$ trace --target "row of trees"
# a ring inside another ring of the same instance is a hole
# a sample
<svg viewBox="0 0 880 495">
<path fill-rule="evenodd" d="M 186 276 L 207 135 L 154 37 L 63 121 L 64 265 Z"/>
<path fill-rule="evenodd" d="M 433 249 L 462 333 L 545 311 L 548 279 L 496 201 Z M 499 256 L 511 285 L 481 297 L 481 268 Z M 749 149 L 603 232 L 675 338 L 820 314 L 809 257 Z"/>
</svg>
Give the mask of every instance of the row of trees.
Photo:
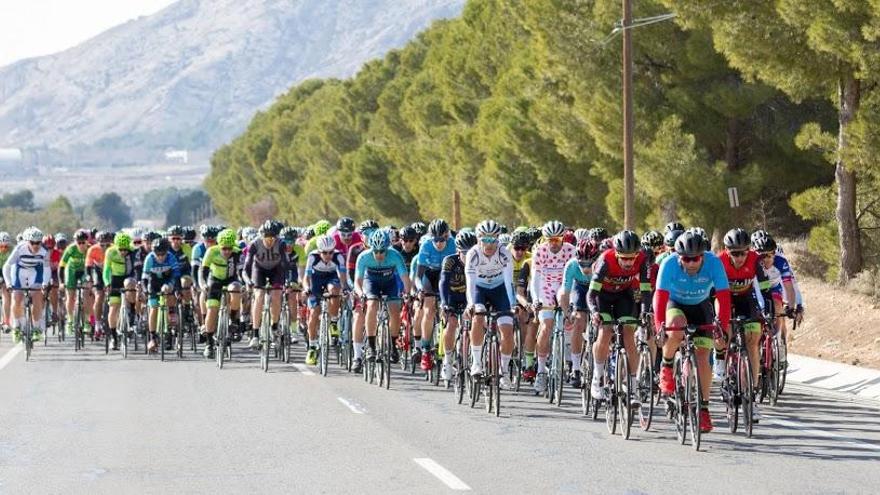
<svg viewBox="0 0 880 495">
<path fill-rule="evenodd" d="M 351 80 L 307 80 L 280 97 L 271 108 L 256 115 L 245 133 L 215 153 L 206 186 L 219 212 L 231 222 L 249 223 L 256 204 L 270 204 L 288 221 L 300 223 L 352 213 L 394 222 L 451 215 L 452 190 L 461 191 L 461 215 L 467 224 L 491 216 L 509 224 L 540 223 L 552 217 L 581 226 L 622 224 L 622 138 L 620 46 L 605 41 L 621 15 L 618 0 L 563 2 L 556 0 L 470 0 L 460 18 L 436 23 L 403 48 L 368 64 Z M 859 270 L 875 242 L 875 197 L 880 200 L 874 149 L 878 144 L 874 67 L 880 53 L 874 45 L 880 22 L 875 21 L 871 2 L 812 0 L 765 2 L 639 0 L 634 16 L 649 17 L 675 10 L 678 20 L 639 28 L 634 37 L 637 217 L 640 228 L 656 227 L 674 217 L 717 233 L 734 224 L 764 227 L 783 235 L 800 235 L 812 227 L 810 245 L 835 267 L 829 275 L 847 278 Z M 727 209 L 727 187 L 737 187 L 743 208 Z"/>
</svg>

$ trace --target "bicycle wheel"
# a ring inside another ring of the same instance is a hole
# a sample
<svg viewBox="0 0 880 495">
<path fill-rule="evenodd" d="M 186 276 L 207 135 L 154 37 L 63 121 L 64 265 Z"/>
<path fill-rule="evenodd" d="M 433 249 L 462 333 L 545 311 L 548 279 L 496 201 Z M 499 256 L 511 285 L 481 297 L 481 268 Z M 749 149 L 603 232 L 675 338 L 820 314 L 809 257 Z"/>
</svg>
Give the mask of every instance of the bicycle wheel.
<svg viewBox="0 0 880 495">
<path fill-rule="evenodd" d="M 48 344 L 49 336 L 49 331 L 50 323 L 52 319 L 50 309 L 49 299 L 45 297 L 44 302 L 44 319 L 45 325 L 43 338 L 44 346 L 45 348 Z M 55 329 L 53 326 L 53 332 Z"/>
<path fill-rule="evenodd" d="M 468 374 L 468 382 L 470 386 L 470 392 L 471 408 L 474 408 L 481 396 L 481 390 L 483 381 L 481 375 L 475 376 L 470 373 L 470 364 L 473 360 L 472 355 L 468 357 L 468 364 L 467 369 Z M 485 335 L 484 337 L 484 346 L 485 344 Z"/>
<path fill-rule="evenodd" d="M 326 313 L 323 313 L 321 319 L 319 333 L 319 367 L 321 375 L 326 377 L 328 373 L 330 347 L 328 322 Z"/>
<path fill-rule="evenodd" d="M 492 343 L 490 347 L 490 357 L 491 381 L 490 386 L 492 390 L 494 412 L 496 417 L 500 417 L 500 394 L 501 390 L 500 385 L 501 372 L 500 367 L 500 344 L 497 335 L 492 339 Z"/>
<path fill-rule="evenodd" d="M 768 390 L 769 404 L 772 406 L 776 406 L 778 400 L 781 368 L 781 364 L 779 350 L 780 343 L 778 338 L 774 338 L 772 342 L 772 357 L 769 378 Z"/>
<path fill-rule="evenodd" d="M 514 349 L 509 366 L 509 377 L 512 383 L 514 391 L 518 393 L 520 390 L 522 378 L 522 338 L 518 320 L 515 320 L 514 325 Z"/>
<path fill-rule="evenodd" d="M 674 409 L 672 412 L 676 430 L 677 437 L 681 445 L 684 445 L 687 436 L 688 408 L 685 395 L 685 385 L 684 381 L 687 374 L 686 366 L 683 362 L 681 354 L 677 353 L 675 357 L 674 368 L 674 381 L 675 385 L 674 394 L 674 399 L 671 404 Z"/>
<path fill-rule="evenodd" d="M 721 394 L 724 402 L 729 431 L 734 435 L 738 428 L 741 386 L 740 382 L 741 378 L 741 350 L 734 353 L 728 353 L 728 357 L 725 372 L 725 376 L 721 384 Z"/>
<path fill-rule="evenodd" d="M 752 370 L 749 356 L 746 349 L 741 349 L 739 359 L 738 379 L 739 393 L 743 417 L 743 425 L 747 437 L 751 438 L 753 430 L 753 389 Z"/>
<path fill-rule="evenodd" d="M 158 345 L 160 350 L 160 360 L 164 362 L 165 352 L 165 344 L 168 332 L 168 317 L 167 308 L 160 308 L 158 319 L 158 329 L 157 333 L 159 337 L 159 341 Z"/>
<path fill-rule="evenodd" d="M 228 323 L 226 310 L 220 312 L 216 333 L 215 348 L 215 355 L 219 370 L 223 368 L 226 355 L 226 339 L 228 331 Z M 211 339 L 210 333 L 207 338 Z"/>
<path fill-rule="evenodd" d="M 695 451 L 699 451 L 701 436 L 700 414 L 701 398 L 700 380 L 697 365 L 696 355 L 689 355 L 688 360 L 689 372 L 687 376 L 686 398 L 688 406 L 688 415 L 692 445 Z"/>
<path fill-rule="evenodd" d="M 386 354 L 388 350 L 385 346 L 385 328 L 383 323 L 380 323 L 377 332 L 377 342 L 379 348 L 377 354 L 377 371 L 379 375 L 378 384 L 379 388 L 384 386 L 385 369 L 388 365 L 389 361 Z"/>
<path fill-rule="evenodd" d="M 127 359 L 128 355 L 128 318 L 127 313 L 124 309 L 120 309 L 117 322 L 117 330 L 118 338 L 120 341 L 120 348 L 123 359 Z"/>
<path fill-rule="evenodd" d="M 583 377 L 581 392 L 581 402 L 582 414 L 585 416 L 589 415 L 592 403 L 591 388 L 593 369 L 592 346 L 587 343 L 584 351 L 582 354 L 581 368 Z"/>
<path fill-rule="evenodd" d="M 557 407 L 561 407 L 563 395 L 563 385 L 565 381 L 565 355 L 564 357 L 565 341 L 564 332 L 561 327 L 558 330 L 558 338 L 556 338 L 555 346 L 553 350 L 554 355 L 559 357 L 554 359 L 557 364 L 557 368 L 554 370 L 556 375 L 555 377 L 556 385 L 554 390 L 555 394 L 555 398 L 552 400 L 556 403 Z"/>
<path fill-rule="evenodd" d="M 606 426 L 610 434 L 614 435 L 616 432 L 619 410 L 618 412 L 617 385 L 616 371 L 619 364 L 617 361 L 617 356 L 613 355 L 609 361 L 609 365 L 606 366 L 605 375 L 605 382 L 604 386 L 606 395 L 604 402 L 605 406 Z M 611 359 L 614 360 L 612 364 Z"/>
<path fill-rule="evenodd" d="M 83 346 L 83 318 L 81 304 L 78 297 L 77 305 L 75 311 L 74 323 L 75 333 L 75 351 L 79 351 Z"/>
<path fill-rule="evenodd" d="M 618 351 L 615 381 L 616 393 L 621 425 L 621 434 L 624 439 L 629 439 L 633 421 L 633 417 L 631 407 L 631 394 L 634 394 L 629 385 L 629 375 L 628 356 L 624 348 Z"/>
<path fill-rule="evenodd" d="M 637 391 L 640 403 L 639 414 L 639 424 L 643 431 L 649 431 L 652 422 L 654 405 L 654 376 L 653 359 L 651 353 L 647 348 L 643 348 L 640 354 L 637 375 Z"/>
<path fill-rule="evenodd" d="M 32 320 L 31 309 L 29 305 L 26 305 L 25 309 L 24 320 L 25 318 L 24 324 L 23 335 L 22 335 L 25 346 L 26 356 L 26 361 L 29 361 L 32 351 L 33 344 L 32 339 L 33 325 Z"/>
<path fill-rule="evenodd" d="M 455 391 L 457 399 L 457 403 L 461 404 L 465 395 L 466 390 L 468 389 L 465 369 L 469 353 L 468 338 L 468 333 L 462 332 L 458 337 L 456 344 L 457 351 L 454 357 L 453 364 L 453 375 Z"/>
<path fill-rule="evenodd" d="M 779 377 L 778 391 L 777 395 L 781 395 L 783 392 L 786 384 L 787 368 L 788 363 L 787 360 L 787 343 L 780 337 L 779 345 L 779 349 L 781 352 L 780 356 Z"/>
<path fill-rule="evenodd" d="M 260 348 L 261 368 L 265 373 L 268 372 L 269 366 L 272 336 L 271 323 L 265 314 L 260 327 Z"/>
<path fill-rule="evenodd" d="M 111 338 L 110 336 L 110 332 L 106 331 L 104 336 L 103 336 L 105 351 L 105 355 L 109 355 L 110 345 L 109 343 Z"/>
<path fill-rule="evenodd" d="M 391 374 L 392 368 L 391 358 L 392 348 L 395 345 L 394 340 L 391 334 L 388 321 L 386 320 L 384 324 L 385 345 L 386 351 L 385 358 L 388 362 L 384 369 L 385 377 L 385 388 L 390 389 Z"/>
<path fill-rule="evenodd" d="M 760 345 L 760 363 L 761 361 L 759 383 L 760 387 L 759 394 L 759 400 L 762 404 L 769 394 L 770 388 L 770 362 L 772 358 L 772 348 L 770 344 L 769 337 L 765 334 L 762 338 Z"/>
</svg>

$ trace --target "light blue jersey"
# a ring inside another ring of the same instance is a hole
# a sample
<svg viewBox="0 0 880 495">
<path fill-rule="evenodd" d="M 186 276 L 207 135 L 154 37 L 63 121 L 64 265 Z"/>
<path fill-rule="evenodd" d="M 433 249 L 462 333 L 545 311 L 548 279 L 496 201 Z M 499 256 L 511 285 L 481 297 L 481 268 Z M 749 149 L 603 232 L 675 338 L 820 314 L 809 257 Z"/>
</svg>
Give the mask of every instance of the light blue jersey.
<svg viewBox="0 0 880 495">
<path fill-rule="evenodd" d="M 697 305 L 709 298 L 710 293 L 713 288 L 717 291 L 729 289 L 728 280 L 723 266 L 719 258 L 710 252 L 705 252 L 703 262 L 699 271 L 693 275 L 688 275 L 679 261 L 679 256 L 676 252 L 664 259 L 659 270 L 657 285 L 657 290 L 664 290 L 669 292 L 671 300 L 684 305 Z"/>
</svg>

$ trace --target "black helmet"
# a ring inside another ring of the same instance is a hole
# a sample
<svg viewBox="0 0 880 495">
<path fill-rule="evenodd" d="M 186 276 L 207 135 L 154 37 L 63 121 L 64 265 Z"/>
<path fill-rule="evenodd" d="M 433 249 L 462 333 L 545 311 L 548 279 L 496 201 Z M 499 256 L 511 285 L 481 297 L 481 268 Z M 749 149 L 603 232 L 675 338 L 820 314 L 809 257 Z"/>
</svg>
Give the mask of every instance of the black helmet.
<svg viewBox="0 0 880 495">
<path fill-rule="evenodd" d="M 183 234 L 183 229 L 181 226 L 177 225 L 171 225 L 167 230 L 167 234 L 169 237 L 174 236 L 182 236 Z"/>
<path fill-rule="evenodd" d="M 349 234 L 354 232 L 356 227 L 355 223 L 353 219 L 349 217 L 342 217 L 338 219 L 336 225 L 336 229 L 341 233 Z"/>
<path fill-rule="evenodd" d="M 78 242 L 86 241 L 88 240 L 90 236 L 90 232 L 88 230 L 82 229 L 78 229 L 74 234 L 74 240 Z"/>
<path fill-rule="evenodd" d="M 723 241 L 725 248 L 732 250 L 739 250 L 748 249 L 750 242 L 750 238 L 748 232 L 741 228 L 734 228 L 727 232 L 724 237 Z"/>
<path fill-rule="evenodd" d="M 205 224 L 201 224 L 199 228 L 199 234 L 203 237 L 204 237 L 210 232 L 211 228 L 211 226 Z"/>
<path fill-rule="evenodd" d="M 468 231 L 461 231 L 455 238 L 455 246 L 458 251 L 467 251 L 477 243 L 477 239 L 476 235 L 472 232 Z"/>
<path fill-rule="evenodd" d="M 500 224 L 501 232 L 502 234 L 506 234 L 510 231 L 508 231 L 508 227 L 504 224 Z"/>
<path fill-rule="evenodd" d="M 767 235 L 767 236 L 755 238 L 752 242 L 752 246 L 756 251 L 761 252 L 775 252 L 777 248 L 777 244 L 771 236 Z"/>
<path fill-rule="evenodd" d="M 379 224 L 375 220 L 369 219 L 360 223 L 357 228 L 357 232 L 363 232 L 367 230 L 374 230 L 379 228 Z"/>
<path fill-rule="evenodd" d="M 259 230 L 260 235 L 264 237 L 278 237 L 281 230 L 284 227 L 282 223 L 274 219 L 270 219 L 265 221 L 261 226 Z"/>
<path fill-rule="evenodd" d="M 673 230 L 667 232 L 664 236 L 664 244 L 670 248 L 675 246 L 675 242 L 680 235 L 685 231 L 681 230 Z"/>
<path fill-rule="evenodd" d="M 170 242 L 165 238 L 160 237 L 152 240 L 152 250 L 158 254 L 167 253 L 170 249 Z"/>
<path fill-rule="evenodd" d="M 183 229 L 182 235 L 185 241 L 194 241 L 196 237 L 196 232 L 194 228 L 190 226 L 184 226 Z"/>
<path fill-rule="evenodd" d="M 433 237 L 442 237 L 446 235 L 449 231 L 449 226 L 447 222 L 443 219 L 438 218 L 434 220 L 429 224 L 428 229 L 428 233 Z"/>
<path fill-rule="evenodd" d="M 513 247 L 519 247 L 527 249 L 531 246 L 531 237 L 527 231 L 519 231 L 513 233 L 511 239 L 511 243 Z"/>
<path fill-rule="evenodd" d="M 615 235 L 613 242 L 614 249 L 621 254 L 633 254 L 639 252 L 641 245 L 639 237 L 633 231 L 625 230 Z"/>
<path fill-rule="evenodd" d="M 753 242 L 758 238 L 765 237 L 772 237 L 767 231 L 762 229 L 758 229 L 753 232 L 750 237 L 752 243 Z"/>
<path fill-rule="evenodd" d="M 698 233 L 691 231 L 685 231 L 675 240 L 675 247 L 676 253 L 680 256 L 698 256 L 704 254 L 705 250 L 704 240 Z"/>
<path fill-rule="evenodd" d="M 674 231 L 683 231 L 686 229 L 685 228 L 682 223 L 681 223 L 677 221 L 672 221 L 674 222 L 669 222 L 664 228 L 664 233 L 668 233 Z"/>
<path fill-rule="evenodd" d="M 609 237 L 609 235 L 606 229 L 602 227 L 596 227 L 591 229 L 590 230 L 588 236 L 589 239 L 599 242 Z"/>
<path fill-rule="evenodd" d="M 114 239 L 115 235 L 113 232 L 103 231 L 98 233 L 97 239 L 99 243 L 112 243 Z"/>
<path fill-rule="evenodd" d="M 663 237 L 658 231 L 648 230 L 642 237 L 641 242 L 643 246 L 650 248 L 655 248 L 659 247 L 663 245 Z"/>
<path fill-rule="evenodd" d="M 427 233 L 428 229 L 426 224 L 424 222 L 418 221 L 411 224 L 411 227 L 415 229 L 419 236 L 419 237 L 423 236 Z"/>
<path fill-rule="evenodd" d="M 405 241 L 414 240 L 418 240 L 419 238 L 418 232 L 411 226 L 404 226 L 399 232 L 401 238 Z"/>
<path fill-rule="evenodd" d="M 299 232 L 297 228 L 292 226 L 289 226 L 284 228 L 280 231 L 280 235 L 283 240 L 288 243 L 295 242 L 299 236 Z"/>
<path fill-rule="evenodd" d="M 144 240 L 149 243 L 153 243 L 156 239 L 161 239 L 162 235 L 155 231 L 150 230 L 146 233 L 144 237 Z"/>
</svg>

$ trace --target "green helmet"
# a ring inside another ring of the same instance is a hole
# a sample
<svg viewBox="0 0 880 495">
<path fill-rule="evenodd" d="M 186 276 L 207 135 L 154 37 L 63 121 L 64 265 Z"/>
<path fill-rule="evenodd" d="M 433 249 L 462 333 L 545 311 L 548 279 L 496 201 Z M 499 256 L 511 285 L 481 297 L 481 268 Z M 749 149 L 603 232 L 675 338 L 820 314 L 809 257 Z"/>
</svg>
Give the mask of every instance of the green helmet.
<svg viewBox="0 0 880 495">
<path fill-rule="evenodd" d="M 228 229 L 223 229 L 217 236 L 217 242 L 221 247 L 232 248 L 236 246 L 237 237 L 235 231 Z"/>
<path fill-rule="evenodd" d="M 313 225 L 315 232 L 316 236 L 324 235 L 328 232 L 332 225 L 329 221 L 325 220 L 320 220 Z"/>
<path fill-rule="evenodd" d="M 131 250 L 132 243 L 132 239 L 131 235 L 123 231 L 119 231 L 116 235 L 114 239 L 114 244 L 117 249 L 126 250 Z"/>
</svg>

